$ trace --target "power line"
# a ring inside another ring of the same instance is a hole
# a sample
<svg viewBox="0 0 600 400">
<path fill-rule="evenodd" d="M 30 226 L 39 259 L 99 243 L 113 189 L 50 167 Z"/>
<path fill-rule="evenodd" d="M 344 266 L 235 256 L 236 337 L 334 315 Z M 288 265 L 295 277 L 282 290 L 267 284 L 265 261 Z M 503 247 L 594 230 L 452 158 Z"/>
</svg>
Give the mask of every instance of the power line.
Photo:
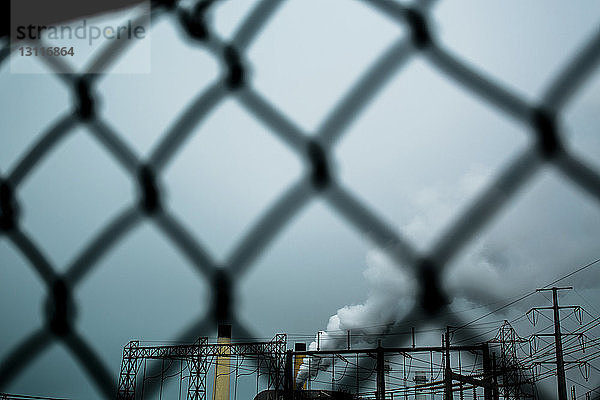
<svg viewBox="0 0 600 400">
<path fill-rule="evenodd" d="M 455 332 L 466 327 L 471 325 L 476 322 L 488 316 L 496 313 L 529 297 L 537 293 L 535 289 L 533 291 L 525 294 L 512 301 L 469 322 L 459 327 L 454 329 L 454 333 Z M 586 264 L 567 274 L 543 286 L 543 288 L 547 288 L 572 276 L 600 262 L 600 258 L 599 258 L 587 264 Z"/>
</svg>

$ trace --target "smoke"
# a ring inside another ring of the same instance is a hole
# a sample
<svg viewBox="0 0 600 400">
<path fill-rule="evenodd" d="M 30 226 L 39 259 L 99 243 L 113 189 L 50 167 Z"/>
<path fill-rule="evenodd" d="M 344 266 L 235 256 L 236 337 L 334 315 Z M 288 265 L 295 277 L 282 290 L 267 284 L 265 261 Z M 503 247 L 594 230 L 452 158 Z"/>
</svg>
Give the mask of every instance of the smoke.
<svg viewBox="0 0 600 400">
<path fill-rule="evenodd" d="M 366 259 L 367 267 L 363 274 L 369 288 L 368 297 L 363 304 L 349 305 L 338 310 L 336 314 L 330 317 L 325 331 L 318 332 L 316 339 L 308 347 L 309 351 L 346 348 L 348 339 L 348 331 L 350 331 L 352 345 L 373 344 L 377 337 L 386 331 L 410 309 L 413 304 L 414 291 L 415 285 L 412 277 L 392 262 L 381 249 L 374 249 L 368 252 Z M 329 357 L 322 359 L 307 357 L 298 371 L 297 382 L 300 387 L 307 378 L 309 371 L 312 378 L 320 371 L 324 371 L 330 367 L 332 361 Z"/>
<path fill-rule="evenodd" d="M 415 290 L 417 286 L 409 269 L 395 263 L 387 256 L 386 249 L 373 248 L 366 255 L 366 269 L 363 274 L 368 287 L 368 296 L 364 303 L 346 306 L 338 310 L 336 314 L 330 317 L 325 331 L 319 332 L 314 340 L 309 346 L 309 350 L 329 350 L 346 348 L 348 339 L 347 332 L 351 331 L 351 345 L 374 345 L 378 337 L 391 329 L 397 321 L 401 320 L 414 305 Z M 423 243 L 431 239 L 431 232 L 439 230 L 439 224 L 447 224 L 455 211 L 451 206 L 461 198 L 448 196 L 444 188 L 432 187 L 417 194 L 413 200 L 414 206 L 418 210 L 402 230 L 403 234 L 413 243 Z M 332 358 L 319 359 L 307 357 L 300 368 L 297 378 L 298 386 L 302 385 L 310 373 L 311 378 L 330 367 Z M 459 197 L 468 196 L 480 188 L 488 176 L 470 172 L 463 178 L 458 186 Z"/>
<path fill-rule="evenodd" d="M 569 193 L 557 189 L 560 183 L 546 180 L 539 189 L 518 200 L 521 204 L 497 230 L 474 239 L 446 270 L 442 280 L 445 290 L 453 296 L 451 300 L 479 306 L 489 304 L 497 307 L 499 302 L 532 290 L 565 273 L 565 267 L 574 268 L 573 259 L 585 248 L 591 254 L 595 247 L 591 241 L 600 234 L 597 224 L 598 216 L 589 212 L 585 207 L 573 207 L 574 200 Z M 353 333 L 352 345 L 368 344 L 373 345 L 378 335 L 384 334 L 403 318 L 414 303 L 415 282 L 407 266 L 397 265 L 388 258 L 384 249 L 374 248 L 366 255 L 366 269 L 363 274 L 369 289 L 367 299 L 361 304 L 345 306 L 330 317 L 325 331 L 320 332 L 309 346 L 309 350 L 346 348 L 348 329 Z M 427 249 L 437 238 L 433 235 L 449 225 L 457 214 L 457 208 L 466 205 L 490 180 L 491 174 L 476 165 L 456 183 L 433 186 L 416 194 L 413 199 L 414 215 L 401 229 L 402 234 L 422 249 Z M 306 357 L 296 379 L 300 386 L 309 375 L 309 362 L 311 377 L 330 367 L 331 359 L 311 359 Z M 596 285 L 598 281 L 597 273 L 593 278 L 579 279 L 580 287 Z M 531 304 L 517 304 L 519 311 L 525 311 Z M 566 204 L 571 212 L 565 215 Z"/>
</svg>

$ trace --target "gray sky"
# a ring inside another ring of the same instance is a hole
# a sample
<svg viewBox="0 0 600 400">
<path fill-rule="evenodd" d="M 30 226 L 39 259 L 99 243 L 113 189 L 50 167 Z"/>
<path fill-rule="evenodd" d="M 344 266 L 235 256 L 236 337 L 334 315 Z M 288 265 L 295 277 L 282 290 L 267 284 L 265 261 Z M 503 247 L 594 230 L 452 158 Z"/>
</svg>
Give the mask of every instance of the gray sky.
<svg viewBox="0 0 600 400">
<path fill-rule="evenodd" d="M 348 129 L 335 150 L 333 164 L 341 183 L 399 232 L 405 234 L 420 250 L 427 250 L 475 196 L 533 137 L 525 127 L 492 108 L 417 56 L 401 68 Z M 169 165 L 161 179 L 168 209 L 202 242 L 216 260 L 223 261 L 263 212 L 288 188 L 302 177 L 304 164 L 289 148 L 231 97 L 208 116 Z M 309 340 L 343 306 L 364 304 L 380 286 L 369 274 L 382 260 L 366 232 L 358 232 L 317 197 L 288 224 L 240 282 L 236 306 L 240 317 L 259 338 L 285 332 Z M 252 85 L 306 132 L 312 134 L 357 78 L 390 46 L 408 33 L 391 20 L 356 0 L 288 0 L 272 18 L 248 51 Z M 452 306 L 461 310 L 535 289 L 600 256 L 600 208 L 598 203 L 551 167 L 537 176 L 449 266 L 447 285 L 459 295 Z M 75 293 L 78 309 L 77 326 L 117 377 L 123 346 L 131 339 L 170 340 L 207 310 L 207 284 L 151 223 L 143 223 L 108 253 Z M 600 3 L 593 1 L 440 1 L 432 15 L 433 30 L 445 48 L 528 101 L 536 102 L 554 78 L 600 25 Z M 63 269 L 106 223 L 136 199 L 136 185 L 83 127 L 77 129 L 35 169 L 18 191 L 24 229 L 59 270 Z M 102 115 L 140 156 L 146 156 L 194 96 L 219 76 L 219 65 L 208 51 L 188 42 L 173 18 L 161 18 L 151 29 L 151 74 L 114 74 L 103 77 L 98 88 Z M 5 62 L 0 69 L 0 174 L 7 174 L 41 133 L 69 109 L 71 96 L 56 77 L 48 74 L 11 75 Z M 45 288 L 17 250 L 5 239 L 0 237 L 0 360 L 41 322 Z M 97 395 L 84 375 L 60 345 L 41 355 L 6 391 L 89 399 Z M 574 97 L 559 121 L 566 140 L 575 153 L 599 169 L 600 75 L 597 68 L 590 80 Z M 257 1 L 230 0 L 215 8 L 214 29 L 227 40 Z M 597 268 L 569 280 L 592 305 L 600 301 Z M 522 314 L 527 305 L 510 308 L 508 319 Z M 136 63 L 135 53 L 126 53 L 121 62 Z M 580 297 L 566 294 L 565 302 L 584 303 Z M 463 314 L 467 320 L 485 312 L 479 309 Z M 524 334 L 528 333 L 527 319 L 521 320 Z"/>
</svg>

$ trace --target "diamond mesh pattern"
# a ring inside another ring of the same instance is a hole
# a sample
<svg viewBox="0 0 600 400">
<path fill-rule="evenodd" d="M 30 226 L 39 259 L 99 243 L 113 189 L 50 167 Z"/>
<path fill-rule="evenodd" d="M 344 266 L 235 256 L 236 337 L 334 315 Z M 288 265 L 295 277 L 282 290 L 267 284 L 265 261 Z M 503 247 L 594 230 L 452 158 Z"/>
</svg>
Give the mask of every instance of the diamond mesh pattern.
<svg viewBox="0 0 600 400">
<path fill-rule="evenodd" d="M 439 322 L 460 326 L 464 324 L 455 314 L 447 313 L 447 300 L 452 295 L 443 291 L 440 282 L 442 271 L 464 246 L 502 210 L 508 206 L 518 190 L 531 182 L 544 168 L 555 167 L 570 185 L 576 185 L 600 203 L 600 173 L 565 147 L 557 119 L 570 99 L 587 81 L 600 59 L 600 31 L 590 38 L 579 53 L 553 81 L 538 103 L 532 103 L 509 91 L 443 48 L 430 29 L 429 17 L 432 0 L 410 7 L 388 0 L 362 0 L 410 31 L 410 35 L 391 46 L 360 78 L 344 98 L 330 111 L 318 132 L 310 136 L 254 88 L 248 78 L 245 52 L 283 1 L 263 0 L 249 13 L 231 40 L 226 42 L 215 34 L 206 17 L 215 1 L 198 1 L 190 10 L 165 1 L 153 3 L 152 14 L 164 14 L 180 23 L 188 35 L 188 40 L 202 44 L 223 65 L 222 74 L 189 104 L 176 124 L 161 137 L 159 144 L 148 158 L 140 158 L 96 110 L 99 75 L 72 72 L 62 75 L 62 80 L 73 95 L 72 109 L 44 132 L 28 153 L 24 155 L 13 169 L 0 178 L 0 232 L 27 260 L 47 287 L 44 327 L 28 335 L 0 364 L 0 387 L 6 387 L 53 342 L 62 341 L 99 390 L 108 398 L 113 398 L 117 390 L 115 369 L 104 365 L 94 347 L 78 331 L 73 318 L 75 306 L 72 293 L 98 264 L 99 260 L 144 220 L 153 222 L 175 248 L 187 257 L 202 279 L 210 284 L 213 301 L 209 313 L 174 338 L 183 341 L 192 341 L 219 321 L 229 321 L 248 336 L 252 336 L 237 318 L 232 299 L 237 278 L 252 267 L 257 257 L 300 210 L 316 197 L 320 198 L 354 229 L 367 232 L 398 264 L 412 268 L 418 278 L 420 299 L 405 320 L 414 320 L 417 314 Z M 534 139 L 531 145 L 512 159 L 433 246 L 424 254 L 340 183 L 330 165 L 332 153 L 354 118 L 405 64 L 413 57 L 419 57 L 489 106 L 511 117 L 527 127 Z M 280 196 L 220 266 L 181 223 L 163 207 L 163 194 L 157 183 L 167 163 L 176 157 L 195 128 L 221 103 L 229 97 L 236 97 L 246 110 L 306 161 L 305 175 Z M 21 184 L 68 133 L 85 124 L 100 145 L 138 186 L 139 202 L 105 225 L 62 274 L 21 229 L 17 196 Z M 111 49 L 97 60 L 110 66 L 121 52 Z M 6 62 L 12 49 L 7 44 L 0 53 L 0 62 Z M 57 62 L 49 66 L 59 72 L 70 71 L 70 67 Z M 466 329 L 461 332 L 466 337 L 472 334 Z"/>
</svg>

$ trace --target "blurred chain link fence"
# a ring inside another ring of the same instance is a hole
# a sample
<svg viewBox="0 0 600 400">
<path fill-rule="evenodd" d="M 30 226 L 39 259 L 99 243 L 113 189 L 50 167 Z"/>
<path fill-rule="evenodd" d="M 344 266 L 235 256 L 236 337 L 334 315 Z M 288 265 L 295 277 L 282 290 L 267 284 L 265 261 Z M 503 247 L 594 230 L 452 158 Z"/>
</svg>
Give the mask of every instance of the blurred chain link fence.
<svg viewBox="0 0 600 400">
<path fill-rule="evenodd" d="M 98 74 L 77 73 L 60 60 L 44 58 L 73 93 L 73 108 L 46 130 L 10 173 L 0 177 L 0 231 L 26 258 L 47 287 L 44 328 L 29 334 L 0 364 L 0 388 L 4 388 L 17 377 L 52 343 L 59 341 L 67 347 L 98 390 L 108 398 L 114 398 L 116 392 L 117 366 L 105 366 L 98 355 L 101 350 L 93 347 L 78 331 L 74 321 L 75 305 L 72 294 L 104 255 L 145 219 L 151 220 L 180 252 L 184 254 L 211 287 L 212 303 L 209 313 L 175 338 L 179 341 L 193 341 L 202 333 L 212 330 L 218 321 L 230 321 L 239 335 L 253 336 L 236 317 L 234 283 L 301 209 L 315 197 L 320 197 L 356 230 L 365 232 L 399 264 L 409 266 L 418 278 L 419 301 L 404 319 L 410 321 L 426 315 L 430 321 L 457 326 L 466 325 L 455 314 L 446 312 L 451 293 L 445 293 L 440 282 L 442 271 L 464 246 L 509 203 L 519 189 L 531 182 L 543 168 L 554 167 L 570 182 L 600 202 L 600 173 L 571 153 L 564 143 L 557 121 L 564 107 L 591 75 L 600 58 L 600 30 L 596 31 L 548 88 L 538 104 L 532 104 L 509 91 L 443 48 L 430 30 L 429 17 L 434 0 L 424 0 L 411 7 L 389 0 L 362 0 L 369 6 L 407 28 L 411 35 L 394 43 L 359 79 L 344 98 L 331 110 L 316 135 L 309 135 L 258 92 L 249 79 L 245 52 L 284 0 L 261 0 L 240 25 L 232 40 L 227 43 L 216 35 L 206 21 L 215 0 L 200 1 L 186 9 L 173 0 L 153 1 L 151 15 L 165 14 L 182 25 L 191 41 L 202 43 L 223 66 L 222 75 L 188 104 L 181 117 L 161 138 L 153 153 L 146 159 L 139 158 L 116 131 L 109 127 L 96 111 Z M 528 148 L 515 156 L 471 203 L 426 254 L 422 253 L 338 182 L 330 166 L 332 151 L 355 117 L 404 65 L 413 57 L 420 57 L 483 102 L 525 125 L 534 139 Z M 228 257 L 224 265 L 217 265 L 210 255 L 179 222 L 162 207 L 163 194 L 157 184 L 165 165 L 176 156 L 195 127 L 228 97 L 235 97 L 252 115 L 305 160 L 305 176 L 277 200 Z M 139 186 L 139 203 L 107 224 L 80 253 L 64 273 L 60 273 L 21 229 L 17 193 L 22 182 L 71 130 L 82 124 L 86 125 L 99 144 Z M 126 41 L 108 49 L 94 64 L 111 65 L 126 49 Z M 6 62 L 13 49 L 8 44 L 0 51 L 0 62 Z M 464 338 L 474 334 L 466 327 L 456 333 Z"/>
</svg>

